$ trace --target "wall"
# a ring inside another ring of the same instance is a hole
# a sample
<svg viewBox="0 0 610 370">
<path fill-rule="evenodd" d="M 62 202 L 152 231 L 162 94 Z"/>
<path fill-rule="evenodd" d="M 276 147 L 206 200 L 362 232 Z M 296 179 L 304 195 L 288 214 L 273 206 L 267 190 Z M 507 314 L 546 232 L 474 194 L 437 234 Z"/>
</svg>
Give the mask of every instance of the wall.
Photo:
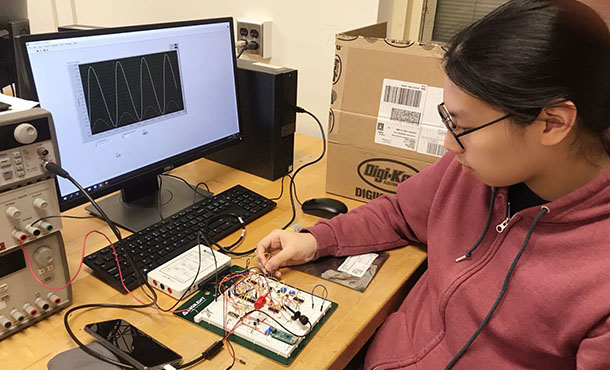
<svg viewBox="0 0 610 370">
<path fill-rule="evenodd" d="M 299 76 L 298 104 L 314 113 L 326 127 L 329 107 L 334 56 L 334 37 L 336 33 L 377 23 L 379 0 L 320 0 L 298 1 L 272 0 L 234 0 L 230 1 L 190 0 L 28 0 L 28 10 L 32 33 L 53 32 L 57 24 L 63 25 L 75 23 L 87 25 L 116 26 L 227 16 L 238 18 L 273 22 L 272 39 L 272 58 L 265 62 L 298 69 Z M 297 119 L 297 132 L 319 137 L 319 130 L 315 122 L 305 115 L 299 115 Z"/>
</svg>

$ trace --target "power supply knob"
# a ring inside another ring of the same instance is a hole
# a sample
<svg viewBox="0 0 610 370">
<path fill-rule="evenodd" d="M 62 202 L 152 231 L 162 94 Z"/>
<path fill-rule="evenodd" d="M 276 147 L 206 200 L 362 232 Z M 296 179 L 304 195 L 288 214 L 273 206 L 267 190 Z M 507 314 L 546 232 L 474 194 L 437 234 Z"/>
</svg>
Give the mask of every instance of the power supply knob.
<svg viewBox="0 0 610 370">
<path fill-rule="evenodd" d="M 20 219 L 22 215 L 22 212 L 17 208 L 13 206 L 11 206 L 6 209 L 6 211 L 7 215 L 12 218 L 15 219 Z"/>
<path fill-rule="evenodd" d="M 41 198 L 37 198 L 33 201 L 33 205 L 38 209 L 42 211 L 45 211 L 48 207 L 48 202 L 45 200 Z"/>
<path fill-rule="evenodd" d="M 37 132 L 36 128 L 32 125 L 28 123 L 22 123 L 17 126 L 14 131 L 14 137 L 16 141 L 22 144 L 30 144 L 34 142 L 37 138 Z"/>
<path fill-rule="evenodd" d="M 35 251 L 33 256 L 35 261 L 41 266 L 45 266 L 52 263 L 54 258 L 53 255 L 53 251 L 49 248 L 44 246 L 39 248 Z"/>
</svg>

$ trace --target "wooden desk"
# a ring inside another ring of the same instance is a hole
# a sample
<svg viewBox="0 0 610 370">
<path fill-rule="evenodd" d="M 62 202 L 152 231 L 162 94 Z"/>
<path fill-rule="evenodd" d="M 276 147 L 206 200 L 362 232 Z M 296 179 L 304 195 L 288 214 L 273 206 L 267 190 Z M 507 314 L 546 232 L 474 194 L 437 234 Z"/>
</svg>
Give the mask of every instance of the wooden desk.
<svg viewBox="0 0 610 370">
<path fill-rule="evenodd" d="M 311 290 L 314 285 L 323 282 L 328 288 L 328 299 L 338 303 L 338 309 L 293 362 L 291 369 L 342 369 L 370 337 L 375 330 L 406 296 L 406 280 L 424 261 L 427 253 L 416 247 L 408 246 L 390 251 L 390 256 L 364 294 L 297 271 L 285 269 L 282 277 L 286 283 L 307 291 Z M 151 309 L 132 310 L 97 309 L 88 311 L 79 311 L 71 317 L 70 323 L 77 336 L 87 344 L 93 339 L 81 329 L 86 323 L 117 318 L 126 319 L 182 355 L 185 361 L 195 358 L 214 341 L 219 340 L 218 336 L 172 315 Z M 60 352 L 76 347 L 63 328 L 63 311 L 0 342 L 0 369 L 46 369 L 47 362 Z M 203 159 L 176 169 L 173 173 L 195 183 L 205 180 L 213 192 L 220 192 L 236 184 L 241 184 L 269 198 L 279 195 L 280 181 L 273 182 Z M 91 275 L 85 266 L 73 285 L 74 305 L 89 303 L 113 303 L 136 304 L 131 297 L 119 293 Z M 102 220 L 95 219 L 77 220 L 65 218 L 63 233 L 71 273 L 75 272 L 80 258 L 83 237 L 88 230 L 99 229 L 111 237 L 112 233 Z M 286 192 L 275 210 L 248 225 L 245 240 L 240 249 L 251 248 L 271 230 L 282 227 L 291 217 L 290 202 Z M 325 159 L 319 163 L 302 170 L 297 179 L 298 193 L 301 200 L 325 195 Z M 321 149 L 321 140 L 297 134 L 295 153 L 295 168 L 317 157 Z M 280 369 L 284 367 L 256 353 L 235 344 L 236 355 L 248 364 L 236 363 L 235 368 Z M 191 368 L 198 369 L 226 369 L 232 360 L 224 348 L 216 357 Z M 86 254 L 101 248 L 107 244 L 99 235 L 92 235 L 88 240 Z M 318 219 L 298 211 L 295 222 L 305 226 L 311 225 Z M 159 292 L 159 302 L 164 307 L 170 307 L 174 300 Z M 72 215 L 86 215 L 82 206 L 65 213 Z M 363 203 L 343 198 L 350 210 Z M 226 239 L 236 240 L 237 232 Z M 138 296 L 144 296 L 138 288 Z M 243 263 L 243 259 L 235 262 Z"/>
</svg>

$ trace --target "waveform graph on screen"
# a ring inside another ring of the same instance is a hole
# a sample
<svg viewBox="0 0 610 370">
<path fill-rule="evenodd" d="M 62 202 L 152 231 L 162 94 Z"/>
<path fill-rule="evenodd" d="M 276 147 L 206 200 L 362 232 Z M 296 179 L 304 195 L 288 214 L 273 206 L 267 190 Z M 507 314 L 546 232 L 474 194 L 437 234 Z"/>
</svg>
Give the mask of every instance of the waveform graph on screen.
<svg viewBox="0 0 610 370">
<path fill-rule="evenodd" d="M 78 65 L 91 134 L 94 135 L 167 115 L 184 110 L 184 102 L 177 51 L 173 50 L 166 52 L 142 55 L 83 64 Z"/>
</svg>

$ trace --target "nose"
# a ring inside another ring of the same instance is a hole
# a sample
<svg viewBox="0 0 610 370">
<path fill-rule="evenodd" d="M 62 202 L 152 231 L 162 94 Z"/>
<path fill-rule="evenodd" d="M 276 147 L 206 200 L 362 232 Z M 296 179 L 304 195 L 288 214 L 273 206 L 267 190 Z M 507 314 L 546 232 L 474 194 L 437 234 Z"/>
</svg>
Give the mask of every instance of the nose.
<svg viewBox="0 0 610 370">
<path fill-rule="evenodd" d="M 453 135 L 447 130 L 445 134 L 444 143 L 444 147 L 447 151 L 451 151 L 456 153 L 460 153 L 464 151 L 464 150 L 459 144 Z"/>
</svg>

